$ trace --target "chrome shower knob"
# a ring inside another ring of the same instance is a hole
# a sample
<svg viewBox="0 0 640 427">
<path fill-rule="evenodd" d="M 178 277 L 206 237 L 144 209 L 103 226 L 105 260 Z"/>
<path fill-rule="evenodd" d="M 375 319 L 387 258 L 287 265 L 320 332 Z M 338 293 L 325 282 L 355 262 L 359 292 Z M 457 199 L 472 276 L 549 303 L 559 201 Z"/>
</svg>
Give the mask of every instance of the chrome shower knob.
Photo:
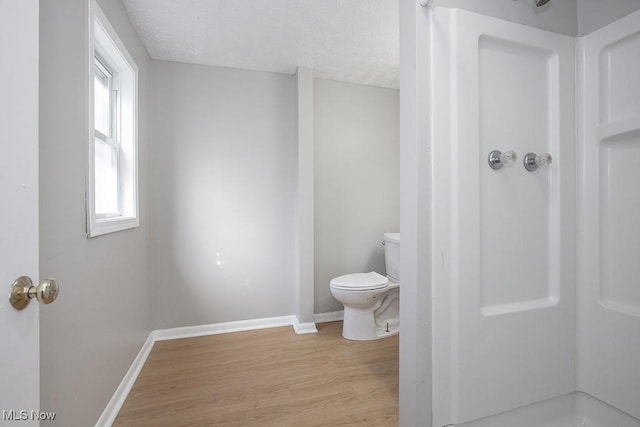
<svg viewBox="0 0 640 427">
<path fill-rule="evenodd" d="M 44 281 L 38 286 L 34 286 L 32 280 L 27 276 L 20 276 L 13 284 L 11 288 L 10 299 L 11 305 L 18 310 L 24 309 L 34 297 L 42 304 L 48 304 L 52 302 L 57 298 L 59 291 L 59 287 L 57 283 L 54 279 L 48 279 Z"/>
<path fill-rule="evenodd" d="M 546 153 L 541 155 L 537 155 L 534 153 L 529 153 L 524 156 L 523 161 L 524 166 L 526 170 L 532 172 L 537 170 L 539 166 L 547 165 L 552 163 L 552 158 L 550 154 Z"/>
<path fill-rule="evenodd" d="M 501 169 L 505 164 L 514 162 L 517 158 L 515 151 L 509 150 L 503 153 L 497 150 L 494 150 L 489 153 L 488 159 L 488 163 L 491 168 L 495 170 Z"/>
</svg>

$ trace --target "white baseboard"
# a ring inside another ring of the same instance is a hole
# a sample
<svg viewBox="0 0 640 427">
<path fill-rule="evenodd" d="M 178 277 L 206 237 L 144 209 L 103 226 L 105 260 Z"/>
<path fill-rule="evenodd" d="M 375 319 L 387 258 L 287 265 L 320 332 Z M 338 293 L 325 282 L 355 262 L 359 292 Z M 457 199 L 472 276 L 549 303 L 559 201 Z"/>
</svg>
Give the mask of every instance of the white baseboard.
<svg viewBox="0 0 640 427">
<path fill-rule="evenodd" d="M 295 315 L 220 323 L 167 329 L 155 330 L 151 332 L 97 422 L 95 427 L 110 427 L 115 420 L 149 355 L 156 341 L 160 341 L 185 338 L 244 331 L 286 326 L 292 326 L 297 334 L 317 333 L 315 323 L 338 321 L 343 319 L 343 311 L 313 315 L 315 322 L 299 323 Z"/>
<path fill-rule="evenodd" d="M 341 310 L 339 311 L 316 314 L 314 315 L 314 319 L 315 323 L 322 323 L 338 321 L 342 321 L 344 318 L 344 312 L 345 311 Z"/>
<path fill-rule="evenodd" d="M 204 325 L 192 326 L 158 330 L 154 331 L 156 341 L 169 340 L 219 334 L 278 327 L 286 326 L 290 326 L 294 324 L 295 317 L 294 315 L 237 321 Z"/>
<path fill-rule="evenodd" d="M 96 423 L 96 427 L 110 427 L 115 420 L 119 412 L 145 363 L 153 347 L 155 341 L 154 336 L 154 332 L 151 332 L 121 382 Z"/>
<path fill-rule="evenodd" d="M 292 325 L 296 334 L 307 334 L 316 333 L 318 332 L 316 326 L 314 322 L 306 322 L 300 323 L 297 318 L 298 317 L 294 316 L 294 320 L 293 325 Z"/>
</svg>

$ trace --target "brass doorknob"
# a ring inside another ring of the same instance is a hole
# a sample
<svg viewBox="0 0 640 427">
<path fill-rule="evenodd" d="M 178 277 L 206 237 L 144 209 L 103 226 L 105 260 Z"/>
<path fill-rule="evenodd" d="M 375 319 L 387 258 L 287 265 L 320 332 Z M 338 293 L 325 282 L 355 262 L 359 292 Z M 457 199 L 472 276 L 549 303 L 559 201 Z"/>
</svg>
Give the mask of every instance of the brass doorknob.
<svg viewBox="0 0 640 427">
<path fill-rule="evenodd" d="M 34 286 L 32 280 L 27 276 L 20 276 L 13 284 L 11 288 L 10 298 L 10 302 L 13 307 L 18 310 L 24 309 L 29 303 L 31 299 L 35 297 L 41 304 L 48 304 L 52 302 L 57 298 L 59 291 L 59 287 L 57 283 L 54 279 L 48 279 L 44 281 L 38 286 Z"/>
</svg>

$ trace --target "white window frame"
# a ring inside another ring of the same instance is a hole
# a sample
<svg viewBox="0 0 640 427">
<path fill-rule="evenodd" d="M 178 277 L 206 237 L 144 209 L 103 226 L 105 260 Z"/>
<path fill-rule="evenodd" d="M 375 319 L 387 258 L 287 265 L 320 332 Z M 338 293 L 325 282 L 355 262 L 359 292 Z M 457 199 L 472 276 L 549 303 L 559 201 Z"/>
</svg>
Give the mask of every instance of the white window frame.
<svg viewBox="0 0 640 427">
<path fill-rule="evenodd" d="M 138 207 L 137 144 L 137 103 L 138 67 L 95 0 L 91 0 L 89 14 L 89 77 L 88 81 L 89 107 L 88 122 L 86 196 L 87 226 L 87 237 L 94 237 L 139 226 Z M 115 151 L 118 163 L 118 212 L 100 215 L 96 213 L 95 174 L 95 148 L 97 139 L 111 146 Z M 113 105 L 113 112 L 118 118 L 112 126 L 116 135 L 105 135 L 95 129 L 94 82 L 97 57 L 104 70 L 112 74 L 112 80 L 117 88 L 117 103 Z"/>
</svg>

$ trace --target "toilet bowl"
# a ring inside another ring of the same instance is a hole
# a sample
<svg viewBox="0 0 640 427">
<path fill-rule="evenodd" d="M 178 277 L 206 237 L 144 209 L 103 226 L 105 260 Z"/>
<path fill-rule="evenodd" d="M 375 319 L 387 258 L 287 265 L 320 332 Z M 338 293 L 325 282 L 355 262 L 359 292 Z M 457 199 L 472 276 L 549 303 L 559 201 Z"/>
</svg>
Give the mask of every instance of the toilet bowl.
<svg viewBox="0 0 640 427">
<path fill-rule="evenodd" d="M 385 262 L 388 275 L 386 277 L 376 272 L 348 274 L 334 278 L 330 282 L 330 289 L 334 298 L 344 305 L 343 337 L 350 340 L 359 341 L 375 340 L 398 334 L 399 326 L 399 233 L 385 233 Z"/>
</svg>

